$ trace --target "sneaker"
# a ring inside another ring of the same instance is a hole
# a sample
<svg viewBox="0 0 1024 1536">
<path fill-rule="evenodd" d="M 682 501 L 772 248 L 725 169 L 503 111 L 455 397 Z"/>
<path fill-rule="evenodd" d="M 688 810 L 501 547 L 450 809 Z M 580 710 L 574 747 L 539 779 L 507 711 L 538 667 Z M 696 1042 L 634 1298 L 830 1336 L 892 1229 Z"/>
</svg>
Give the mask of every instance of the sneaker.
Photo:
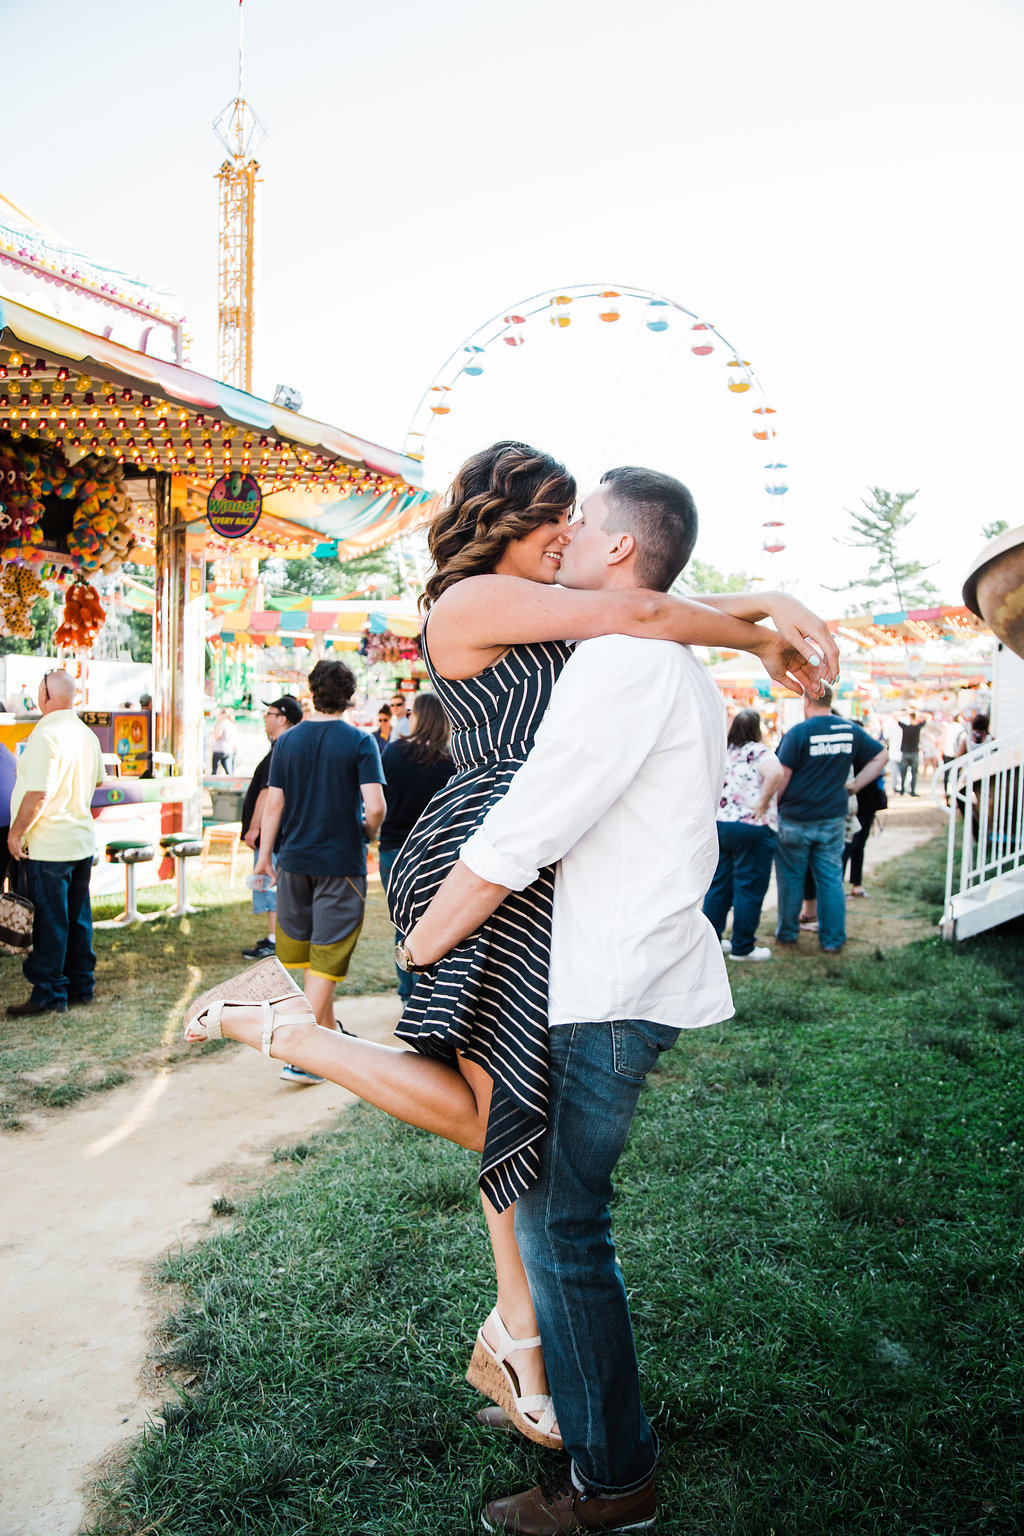
<svg viewBox="0 0 1024 1536">
<path fill-rule="evenodd" d="M 324 1078 L 297 1068 L 287 1063 L 280 1073 L 281 1080 L 299 1085 L 316 1085 L 325 1082 Z"/>
<path fill-rule="evenodd" d="M 722 938 L 720 942 L 723 954 L 728 955 L 731 953 L 732 945 L 729 939 Z"/>
<path fill-rule="evenodd" d="M 767 947 L 756 947 L 748 953 L 740 955 L 730 951 L 729 958 L 734 961 L 751 961 L 760 962 L 769 961 L 772 957 L 772 951 Z"/>
<path fill-rule="evenodd" d="M 260 960 L 274 956 L 276 952 L 275 942 L 269 936 L 260 940 L 253 946 L 241 952 L 243 958 L 250 960 Z"/>
</svg>

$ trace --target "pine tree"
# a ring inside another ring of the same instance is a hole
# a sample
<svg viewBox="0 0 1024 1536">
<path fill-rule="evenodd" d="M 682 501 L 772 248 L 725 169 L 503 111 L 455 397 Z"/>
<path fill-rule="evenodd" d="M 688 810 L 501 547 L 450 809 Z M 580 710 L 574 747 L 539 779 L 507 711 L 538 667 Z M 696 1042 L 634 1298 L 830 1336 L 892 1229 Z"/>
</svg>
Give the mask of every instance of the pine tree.
<svg viewBox="0 0 1024 1536">
<path fill-rule="evenodd" d="M 874 552 L 874 558 L 865 576 L 828 590 L 847 591 L 859 589 L 886 594 L 889 600 L 895 599 L 895 607 L 903 611 L 925 605 L 927 600 L 937 595 L 937 589 L 923 574 L 933 567 L 900 558 L 899 540 L 916 516 L 916 510 L 908 510 L 909 504 L 918 495 L 917 491 L 892 494 L 879 487 L 870 487 L 870 498 L 862 498 L 863 512 L 847 509 L 854 537 L 838 541 L 851 547 L 868 549 Z"/>
</svg>

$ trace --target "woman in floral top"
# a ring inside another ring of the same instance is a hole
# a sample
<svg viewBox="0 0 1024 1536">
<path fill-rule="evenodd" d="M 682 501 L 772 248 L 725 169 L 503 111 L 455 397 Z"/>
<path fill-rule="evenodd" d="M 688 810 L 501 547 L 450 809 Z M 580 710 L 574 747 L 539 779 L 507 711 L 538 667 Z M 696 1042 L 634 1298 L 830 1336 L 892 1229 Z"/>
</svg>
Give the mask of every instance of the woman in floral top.
<svg viewBox="0 0 1024 1536">
<path fill-rule="evenodd" d="M 784 774 L 778 758 L 762 740 L 760 716 L 754 709 L 739 710 L 729 729 L 726 778 L 717 814 L 719 864 L 702 908 L 721 939 L 730 908 L 733 912 L 732 942 L 722 940 L 730 959 L 764 961 L 771 958 L 771 949 L 754 945 L 763 902 L 771 875 L 778 822 L 775 795 Z"/>
</svg>

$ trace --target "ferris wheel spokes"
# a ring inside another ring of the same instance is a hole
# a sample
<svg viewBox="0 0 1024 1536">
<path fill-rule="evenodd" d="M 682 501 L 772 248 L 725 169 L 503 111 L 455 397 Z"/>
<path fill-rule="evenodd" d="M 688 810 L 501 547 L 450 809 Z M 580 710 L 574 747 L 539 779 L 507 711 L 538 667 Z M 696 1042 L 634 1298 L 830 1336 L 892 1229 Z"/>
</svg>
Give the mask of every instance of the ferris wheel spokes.
<svg viewBox="0 0 1024 1536">
<path fill-rule="evenodd" d="M 736 454 L 723 438 L 736 411 L 752 405 L 758 421 L 746 436 L 771 445 L 776 435 L 775 413 L 744 355 L 714 326 L 681 304 L 651 291 L 597 282 L 546 290 L 500 311 L 469 335 L 447 358 L 419 400 L 407 436 L 407 450 L 424 462 L 429 484 L 446 483 L 462 461 L 486 442 L 509 436 L 537 442 L 556 452 L 577 475 L 581 488 L 645 440 L 644 458 L 669 467 L 685 442 L 686 462 L 680 469 L 719 494 L 728 508 L 743 504 L 747 453 Z M 722 411 L 713 400 L 713 391 L 724 384 L 744 404 Z M 762 488 L 774 497 L 784 493 L 775 465 L 768 465 L 772 480 Z M 665 426 L 685 412 L 685 425 L 666 436 Z M 637 318 L 633 327 L 616 326 L 630 307 Z M 563 366 L 578 369 L 569 388 L 563 383 Z M 717 468 L 708 480 L 708 454 Z M 598 338 L 613 338 L 610 351 Z M 718 484 L 723 465 L 726 484 Z M 663 336 L 674 327 L 678 336 Z"/>
</svg>

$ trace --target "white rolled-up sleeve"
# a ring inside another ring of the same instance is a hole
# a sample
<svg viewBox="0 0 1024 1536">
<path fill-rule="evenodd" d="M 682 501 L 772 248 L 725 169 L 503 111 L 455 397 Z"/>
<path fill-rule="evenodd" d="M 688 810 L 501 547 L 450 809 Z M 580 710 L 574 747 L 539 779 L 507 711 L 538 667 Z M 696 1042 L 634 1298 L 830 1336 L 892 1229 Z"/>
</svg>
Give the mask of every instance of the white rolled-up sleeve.
<svg viewBox="0 0 1024 1536">
<path fill-rule="evenodd" d="M 517 891 L 535 882 L 540 869 L 558 862 L 621 796 L 657 743 L 664 725 L 663 701 L 670 694 L 669 644 L 609 635 L 579 644 L 558 680 L 529 757 L 515 775 L 508 790 L 461 849 L 460 858 L 479 878 Z"/>
</svg>

